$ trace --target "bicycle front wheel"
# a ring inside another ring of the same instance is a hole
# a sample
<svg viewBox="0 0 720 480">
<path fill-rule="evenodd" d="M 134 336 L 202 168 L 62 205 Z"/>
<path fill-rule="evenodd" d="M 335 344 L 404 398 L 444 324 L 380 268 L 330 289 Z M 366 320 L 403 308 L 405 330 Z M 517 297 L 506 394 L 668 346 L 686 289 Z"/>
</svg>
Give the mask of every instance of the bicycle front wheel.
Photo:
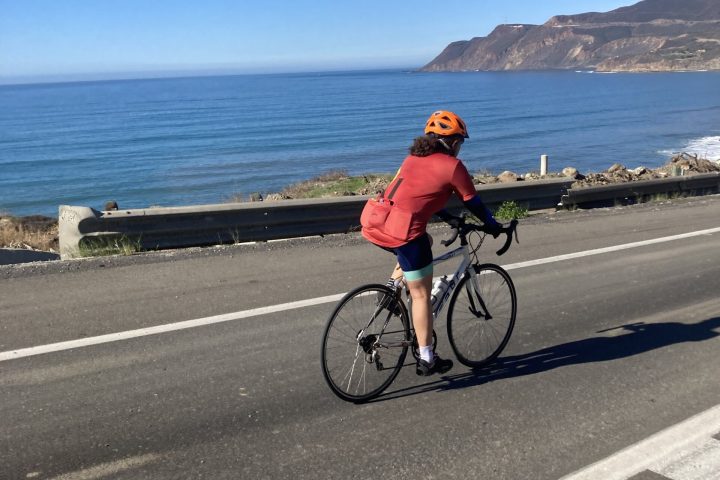
<svg viewBox="0 0 720 480">
<path fill-rule="evenodd" d="M 449 304 L 447 320 L 448 335 L 451 346 L 459 361 L 465 365 L 475 368 L 485 366 L 497 358 L 509 341 L 515 322 L 517 305 L 515 288 L 509 275 L 505 270 L 494 264 L 471 265 L 473 272 L 468 270 L 457 286 Z"/>
<path fill-rule="evenodd" d="M 404 363 L 408 348 L 412 344 L 407 311 L 402 301 L 397 298 L 392 290 L 385 286 L 372 284 L 359 287 L 349 293 L 340 301 L 327 321 L 322 343 L 321 358 L 324 378 L 333 392 L 342 399 L 358 403 L 366 401 L 379 395 L 396 377 Z"/>
</svg>

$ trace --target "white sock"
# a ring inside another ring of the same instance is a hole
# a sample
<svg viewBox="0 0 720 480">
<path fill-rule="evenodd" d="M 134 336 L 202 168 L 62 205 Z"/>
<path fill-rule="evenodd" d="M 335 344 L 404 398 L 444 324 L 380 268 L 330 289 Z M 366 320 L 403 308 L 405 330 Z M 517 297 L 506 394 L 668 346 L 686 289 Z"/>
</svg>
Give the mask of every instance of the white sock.
<svg viewBox="0 0 720 480">
<path fill-rule="evenodd" d="M 429 363 L 432 363 L 434 356 L 432 346 L 420 346 L 419 349 L 420 358 L 425 361 Z"/>
</svg>

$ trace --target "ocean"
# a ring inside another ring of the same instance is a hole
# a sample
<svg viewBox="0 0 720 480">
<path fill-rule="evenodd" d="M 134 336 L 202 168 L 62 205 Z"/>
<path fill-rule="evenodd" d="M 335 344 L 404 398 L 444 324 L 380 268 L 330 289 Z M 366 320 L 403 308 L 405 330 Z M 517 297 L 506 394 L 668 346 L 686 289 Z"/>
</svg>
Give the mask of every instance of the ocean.
<svg viewBox="0 0 720 480">
<path fill-rule="evenodd" d="M 720 160 L 720 72 L 633 74 L 605 74 L 581 72 L 423 73 L 403 71 L 252 75 L 0 86 L 0 212 L 22 215 L 39 214 L 55 216 L 61 203 L 102 209 L 106 201 L 115 200 L 122 209 L 219 203 L 234 196 L 279 191 L 285 186 L 336 169 L 355 174 L 395 171 L 432 110 L 451 109 L 467 120 L 470 136 L 460 155 L 471 172 L 538 171 L 540 154 L 549 154 L 551 172 L 571 165 L 583 172 L 600 171 L 617 162 L 630 167 L 663 165 L 674 152 L 687 151 Z"/>
</svg>

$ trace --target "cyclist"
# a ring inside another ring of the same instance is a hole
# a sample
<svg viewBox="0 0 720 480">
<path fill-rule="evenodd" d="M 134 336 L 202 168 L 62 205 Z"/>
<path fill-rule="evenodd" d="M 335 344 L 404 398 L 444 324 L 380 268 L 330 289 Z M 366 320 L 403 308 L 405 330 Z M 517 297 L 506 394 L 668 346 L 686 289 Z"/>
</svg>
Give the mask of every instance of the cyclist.
<svg viewBox="0 0 720 480">
<path fill-rule="evenodd" d="M 459 196 L 469 210 L 484 223 L 491 235 L 498 237 L 501 227 L 477 194 L 471 177 L 463 164 L 457 157 L 464 140 L 469 137 L 465 123 L 460 117 L 449 111 L 435 111 L 425 124 L 425 135 L 416 138 L 396 175 L 383 193 L 367 202 L 361 215 L 362 233 L 365 238 L 378 246 L 395 254 L 398 262 L 387 284 L 392 284 L 404 274 L 412 301 L 412 319 L 419 350 L 416 373 L 422 376 L 446 372 L 452 368 L 453 362 L 435 355 L 432 348 L 433 319 L 431 301 L 431 294 L 433 271 L 431 246 L 432 240 L 426 231 L 427 224 L 433 214 L 452 224 L 454 217 L 443 209 L 453 192 Z"/>
</svg>

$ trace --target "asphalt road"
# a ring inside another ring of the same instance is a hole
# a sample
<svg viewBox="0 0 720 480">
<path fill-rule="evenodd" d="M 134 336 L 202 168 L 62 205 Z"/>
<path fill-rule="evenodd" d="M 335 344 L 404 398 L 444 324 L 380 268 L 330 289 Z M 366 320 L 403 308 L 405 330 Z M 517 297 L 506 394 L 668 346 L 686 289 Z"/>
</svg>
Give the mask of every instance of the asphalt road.
<svg viewBox="0 0 720 480">
<path fill-rule="evenodd" d="M 161 334 L 0 361 L 0 479 L 49 478 L 74 479 L 279 478 L 424 478 L 557 479 L 720 403 L 720 296 L 720 232 L 617 251 L 510 270 L 518 292 L 518 321 L 510 343 L 496 367 L 477 375 L 459 364 L 444 377 L 419 378 L 407 367 L 383 396 L 369 404 L 355 405 L 338 400 L 324 384 L 319 363 L 320 336 L 332 302 Z M 0 352 L 184 321 L 346 292 L 361 283 L 385 280 L 392 257 L 354 235 L 325 238 L 79 261 L 0 267 Z M 504 258 L 495 257 L 492 243 L 486 247 L 487 260 L 505 265 L 720 227 L 720 196 L 614 209 L 537 215 L 521 224 L 520 240 Z M 451 356 L 442 320 L 437 326 L 440 353 Z"/>
</svg>

